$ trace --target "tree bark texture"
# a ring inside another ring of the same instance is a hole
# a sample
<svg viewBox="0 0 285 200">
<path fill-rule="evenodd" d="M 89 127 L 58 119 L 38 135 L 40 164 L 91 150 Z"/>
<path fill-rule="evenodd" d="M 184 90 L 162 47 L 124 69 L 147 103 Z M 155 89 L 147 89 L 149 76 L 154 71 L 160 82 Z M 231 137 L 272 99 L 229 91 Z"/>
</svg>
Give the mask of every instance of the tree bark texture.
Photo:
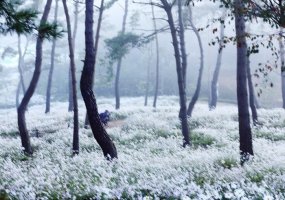
<svg viewBox="0 0 285 200">
<path fill-rule="evenodd" d="M 73 138 L 73 154 L 78 154 L 79 152 L 79 128 L 78 109 L 77 97 L 76 80 L 76 71 L 74 55 L 74 50 L 73 45 L 74 43 L 72 38 L 71 27 L 70 18 L 67 5 L 66 2 L 66 0 L 63 0 L 63 5 L 66 18 L 68 35 L 68 40 L 70 56 L 70 66 L 72 81 L 72 92 L 73 96 L 74 112 L 74 119 Z"/>
<path fill-rule="evenodd" d="M 97 24 L 97 26 L 95 38 L 95 43 L 94 47 L 95 51 L 95 64 L 93 65 L 96 65 L 97 55 L 98 49 L 100 38 L 101 24 L 102 24 L 104 9 L 105 9 L 104 6 L 104 2 L 106 1 L 102 0 L 101 0 L 101 4 L 99 10 L 99 14 Z M 84 128 L 87 129 L 90 124 L 89 121 L 87 112 L 86 114 L 84 124 Z M 93 89 L 94 87 L 94 80 L 95 78 L 93 74 L 92 87 Z"/>
<path fill-rule="evenodd" d="M 181 61 L 181 57 L 179 49 L 179 41 L 178 43 L 176 28 L 174 22 L 173 16 L 171 11 L 172 7 L 171 6 L 167 1 L 168 0 L 161 0 L 161 2 L 166 13 L 167 14 L 169 26 L 171 31 L 172 43 L 174 48 L 174 52 L 176 64 L 176 68 L 178 80 L 179 95 L 180 101 L 180 118 L 182 127 L 183 141 L 183 145 L 184 147 L 188 145 L 190 145 L 190 134 L 188 124 L 187 116 L 186 95 L 184 84 L 183 73 L 182 65 Z"/>
<path fill-rule="evenodd" d="M 50 111 L 50 104 L 51 94 L 52 82 L 54 67 L 55 60 L 54 56 L 55 57 L 56 40 L 54 37 L 52 42 L 51 59 L 51 63 L 48 77 L 48 81 L 46 93 L 46 106 L 45 113 L 49 113 Z M 54 23 L 58 22 L 57 21 L 58 15 L 58 1 L 60 0 L 55 0 L 56 6 L 55 4 L 55 8 Z"/>
<path fill-rule="evenodd" d="M 96 99 L 92 90 L 94 73 L 95 69 L 96 55 L 94 46 L 93 31 L 93 22 L 94 4 L 94 0 L 90 0 L 85 2 L 86 7 L 85 30 L 85 58 L 84 65 L 81 77 L 80 86 L 81 92 L 85 103 L 90 124 L 93 134 L 95 138 L 102 150 L 105 157 L 109 159 L 116 158 L 117 156 L 117 151 L 115 146 L 111 139 L 108 135 L 103 125 L 100 120 Z"/>
<path fill-rule="evenodd" d="M 246 10 L 244 6 L 244 2 L 241 0 L 235 0 L 235 26 L 236 30 L 237 48 L 237 96 L 238 108 L 239 130 L 240 144 L 241 164 L 248 160 L 250 155 L 253 155 L 252 138 L 250 123 L 249 106 L 248 102 L 247 79 L 247 51 L 246 34 L 245 29 L 244 10 Z"/>
<path fill-rule="evenodd" d="M 120 108 L 120 89 L 119 91 L 120 83 L 120 76 L 122 61 L 123 57 L 119 58 L 117 65 L 116 75 L 115 82 L 115 93 L 116 103 L 115 108 L 118 109 Z M 128 0 L 125 0 L 125 12 L 123 18 L 121 34 L 125 34 L 127 18 L 128 14 Z"/>
<path fill-rule="evenodd" d="M 29 136 L 26 124 L 25 113 L 28 104 L 30 100 L 33 95 L 37 85 L 40 75 L 41 71 L 42 59 L 42 46 L 44 38 L 42 34 L 43 33 L 39 33 L 37 39 L 36 46 L 36 50 L 35 69 L 30 84 L 19 106 L 17 111 L 18 113 L 18 124 L 21 140 L 22 145 L 24 149 L 24 152 L 28 155 L 32 155 L 32 150 Z M 43 24 L 47 22 L 48 15 L 51 7 L 52 1 L 53 0 L 47 0 L 42 17 L 40 23 Z"/>
<path fill-rule="evenodd" d="M 75 52 L 75 50 L 76 38 L 78 26 L 78 22 L 79 6 L 79 2 L 77 1 L 73 2 L 75 3 L 74 8 L 75 8 L 74 15 L 74 27 L 72 37 L 72 45 Z M 74 107 L 73 98 L 73 94 L 72 79 L 71 70 L 69 70 L 68 78 L 69 92 L 69 101 L 68 110 L 69 112 L 73 111 Z"/>
</svg>

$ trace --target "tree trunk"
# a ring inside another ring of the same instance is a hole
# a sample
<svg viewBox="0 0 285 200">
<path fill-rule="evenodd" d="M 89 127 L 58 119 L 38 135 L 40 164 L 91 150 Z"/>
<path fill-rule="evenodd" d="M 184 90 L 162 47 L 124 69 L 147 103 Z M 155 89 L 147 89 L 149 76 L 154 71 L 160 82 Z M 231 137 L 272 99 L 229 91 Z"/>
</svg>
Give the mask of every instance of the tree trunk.
<svg viewBox="0 0 285 200">
<path fill-rule="evenodd" d="M 222 58 L 223 52 L 223 43 L 224 35 L 225 25 L 226 24 L 222 23 L 220 25 L 220 34 L 219 47 L 217 60 L 211 83 L 211 88 L 210 101 L 209 106 L 210 110 L 215 109 L 217 105 L 218 95 L 218 81 L 221 65 Z M 222 20 L 225 20 L 226 13 L 225 11 L 222 17 Z"/>
<path fill-rule="evenodd" d="M 45 113 L 49 113 L 50 111 L 50 102 L 51 94 L 52 82 L 54 67 L 55 58 L 54 60 L 55 55 L 56 41 L 56 40 L 54 37 L 52 42 L 51 59 L 51 64 L 49 72 L 48 81 L 47 89 L 46 94 L 46 106 Z M 58 22 L 57 21 L 58 11 L 58 1 L 60 0 L 56 0 L 55 3 L 56 3 L 55 8 L 54 23 Z"/>
<path fill-rule="evenodd" d="M 238 109 L 239 129 L 240 145 L 241 165 L 249 159 L 250 155 L 253 155 L 252 136 L 250 124 L 249 107 L 248 101 L 247 80 L 247 46 L 246 39 L 245 24 L 244 13 L 243 13 L 245 9 L 244 4 L 242 0 L 235 0 L 235 26 L 236 30 L 237 48 L 237 95 Z"/>
<path fill-rule="evenodd" d="M 32 150 L 29 136 L 26 124 L 25 116 L 25 112 L 28 104 L 35 90 L 40 76 L 42 60 L 42 48 L 43 40 L 44 38 L 42 33 L 39 33 L 38 36 L 36 44 L 36 51 L 35 68 L 32 79 L 28 88 L 18 108 L 18 124 L 21 140 L 22 145 L 24 149 L 25 154 L 30 155 L 32 155 Z M 41 19 L 40 24 L 43 24 L 47 22 L 48 15 L 51 7 L 52 1 L 53 0 L 47 0 L 47 2 Z"/>
<path fill-rule="evenodd" d="M 147 68 L 146 83 L 145 99 L 144 106 L 147 106 L 148 102 L 149 87 L 150 77 L 150 63 L 148 63 Z"/>
<path fill-rule="evenodd" d="M 100 119 L 97 106 L 96 99 L 93 92 L 93 80 L 95 68 L 96 58 L 96 52 L 97 48 L 95 43 L 95 49 L 94 47 L 93 30 L 93 26 L 94 0 L 90 0 L 85 2 L 86 7 L 85 30 L 85 46 L 86 44 L 85 52 L 85 56 L 84 65 L 81 77 L 80 83 L 80 87 L 83 98 L 85 103 L 90 124 L 93 134 L 96 140 L 100 146 L 103 152 L 104 156 L 108 159 L 117 158 L 117 151 L 115 146 L 111 139 L 108 135 L 101 122 Z M 101 23 L 98 23 L 96 38 L 99 40 L 99 32 Z M 105 7 L 101 6 L 101 13 Z M 101 5 L 104 5 L 104 0 L 102 0 Z"/>
<path fill-rule="evenodd" d="M 153 106 L 155 109 L 157 105 L 157 101 L 159 89 L 160 73 L 160 62 L 159 49 L 159 45 L 158 36 L 156 33 L 155 37 L 156 51 L 156 77 L 155 90 L 154 97 Z M 154 8 L 153 4 L 151 7 L 152 11 L 153 23 L 154 31 L 157 31 L 157 26 L 155 18 Z"/>
<path fill-rule="evenodd" d="M 252 81 L 251 71 L 250 66 L 250 58 L 251 57 L 247 56 L 247 77 L 248 81 L 249 95 L 249 102 L 252 114 L 252 118 L 253 124 L 254 126 L 258 125 L 258 116 L 255 104 L 255 97 L 254 92 L 255 94 L 254 87 Z"/>
<path fill-rule="evenodd" d="M 79 152 L 79 128 L 78 109 L 77 97 L 76 80 L 76 71 L 74 55 L 74 50 L 73 45 L 74 43 L 72 39 L 71 29 L 70 16 L 69 18 L 68 8 L 66 2 L 66 0 L 63 0 L 63 5 L 66 18 L 68 35 L 68 40 L 70 56 L 70 65 L 72 80 L 72 89 L 74 108 L 74 120 L 73 139 L 73 154 L 78 154 Z"/>
<path fill-rule="evenodd" d="M 120 74 L 122 61 L 122 57 L 120 58 L 119 59 L 117 65 L 116 75 L 115 82 L 115 92 L 116 104 L 115 108 L 118 109 L 120 108 L 120 93 L 119 88 Z M 124 12 L 122 27 L 121 34 L 125 34 L 126 27 L 126 23 L 128 14 L 128 0 L 125 0 L 125 14 Z"/>
<path fill-rule="evenodd" d="M 21 87 L 21 81 L 19 81 L 17 86 L 16 95 L 16 108 L 20 107 L 19 106 L 19 99 Z"/>
<path fill-rule="evenodd" d="M 175 57 L 177 74 L 178 79 L 178 83 L 180 102 L 180 118 L 182 127 L 183 141 L 183 145 L 184 147 L 188 145 L 190 145 L 190 134 L 188 124 L 187 116 L 186 95 L 184 84 L 183 74 L 181 61 L 180 58 L 179 44 L 178 42 L 176 28 L 174 24 L 174 22 L 171 10 L 172 8 L 167 1 L 168 0 L 161 0 L 162 5 L 163 3 L 163 8 L 167 14 L 169 26 L 171 31 L 172 41 L 172 45 L 173 43 Z"/>
<path fill-rule="evenodd" d="M 16 99 L 16 108 L 20 107 L 19 106 L 19 103 L 20 89 L 22 86 L 23 94 L 25 94 L 26 90 L 24 82 L 23 71 L 23 56 L 24 56 L 22 52 L 21 43 L 21 37 L 18 33 L 18 52 L 19 56 L 18 61 L 18 69 L 20 77 L 19 83 L 17 88 Z"/>
<path fill-rule="evenodd" d="M 101 0 L 101 5 L 99 9 L 99 14 L 98 18 L 97 27 L 95 38 L 95 46 L 94 44 L 95 52 L 95 63 L 96 65 L 96 60 L 97 56 L 98 48 L 100 36 L 101 26 L 103 18 L 103 13 L 105 8 L 104 7 L 104 0 Z M 84 128 L 87 129 L 90 124 L 89 122 L 88 113 L 86 113 L 85 118 L 84 124 Z M 93 76 L 92 85 L 92 89 L 94 86 L 94 79 L 95 77 Z"/>
<path fill-rule="evenodd" d="M 280 31 L 280 37 L 279 42 L 280 50 L 281 66 L 281 81 L 282 97 L 283 105 L 283 109 L 285 109 L 285 54 L 283 35 L 283 28 L 281 28 Z"/>
<path fill-rule="evenodd" d="M 75 7 L 74 16 L 74 27 L 72 37 L 72 44 L 74 51 L 75 49 L 76 37 L 77 33 L 78 21 L 78 16 L 79 12 L 78 7 L 79 7 L 79 3 L 80 2 L 76 1 L 75 2 L 74 9 Z M 74 107 L 73 98 L 73 92 L 72 81 L 72 77 L 71 70 L 69 70 L 68 80 L 69 90 L 69 103 L 68 110 L 69 112 L 73 111 Z M 70 67 L 71 69 L 71 66 Z"/>
<path fill-rule="evenodd" d="M 187 112 L 187 114 L 190 118 L 192 115 L 192 113 L 195 105 L 199 97 L 201 88 L 202 78 L 204 67 L 204 54 L 202 42 L 199 32 L 195 26 L 192 20 L 192 12 L 191 12 L 190 13 L 190 17 L 189 22 L 190 20 L 190 25 L 192 28 L 198 40 L 200 52 L 200 64 L 199 73 L 197 81 L 196 89 L 192 98 L 189 104 Z M 191 8 L 190 10 L 191 11 Z"/>
</svg>

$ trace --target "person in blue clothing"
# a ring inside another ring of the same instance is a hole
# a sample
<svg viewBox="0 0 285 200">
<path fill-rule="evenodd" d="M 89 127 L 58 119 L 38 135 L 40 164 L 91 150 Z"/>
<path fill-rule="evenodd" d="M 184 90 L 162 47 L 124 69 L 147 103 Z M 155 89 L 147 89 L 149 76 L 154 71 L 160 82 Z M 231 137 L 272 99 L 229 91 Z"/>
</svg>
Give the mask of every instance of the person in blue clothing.
<svg viewBox="0 0 285 200">
<path fill-rule="evenodd" d="M 102 123 L 106 126 L 110 120 L 110 112 L 107 110 L 105 110 L 105 112 L 99 114 L 100 119 Z"/>
</svg>

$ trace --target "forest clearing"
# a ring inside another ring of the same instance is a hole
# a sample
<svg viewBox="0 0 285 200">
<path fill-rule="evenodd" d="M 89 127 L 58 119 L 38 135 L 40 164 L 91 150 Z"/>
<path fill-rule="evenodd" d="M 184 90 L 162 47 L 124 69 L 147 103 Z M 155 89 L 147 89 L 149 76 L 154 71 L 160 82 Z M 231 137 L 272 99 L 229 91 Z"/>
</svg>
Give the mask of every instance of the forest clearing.
<svg viewBox="0 0 285 200">
<path fill-rule="evenodd" d="M 114 110 L 113 100 L 109 98 L 98 99 L 98 105 L 102 110 L 107 109 L 111 110 L 112 121 L 123 120 L 124 123 L 114 127 L 107 127 L 108 132 L 116 145 L 119 157 L 111 162 L 104 159 L 99 146 L 94 142 L 92 132 L 83 128 L 84 120 L 84 104 L 80 100 L 80 155 L 72 157 L 71 147 L 72 141 L 72 115 L 66 111 L 67 103 L 54 103 L 54 111 L 46 115 L 41 114 L 45 105 L 33 106 L 29 108 L 27 116 L 29 129 L 33 130 L 31 134 L 34 151 L 33 157 L 27 157 L 21 151 L 20 141 L 17 130 L 15 109 L 0 110 L 0 166 L 0 188 L 2 200 L 6 192 L 10 198 L 21 199 L 74 199 L 86 199 L 90 198 L 105 199 L 231 199 L 284 199 L 285 184 L 284 180 L 285 172 L 285 131 L 284 127 L 285 119 L 285 113 L 283 109 L 260 109 L 260 121 L 264 126 L 253 128 L 253 144 L 256 151 L 254 158 L 243 167 L 239 165 L 237 108 L 233 105 L 223 103 L 215 110 L 210 112 L 206 103 L 199 103 L 190 122 L 192 126 L 191 132 L 193 145 L 184 149 L 181 144 L 180 124 L 176 114 L 179 109 L 178 97 L 164 97 L 159 98 L 160 106 L 155 110 L 151 107 L 143 107 L 143 98 L 122 98 L 122 104 L 123 108 L 118 111 Z M 38 137 L 34 131 L 38 130 Z"/>
</svg>

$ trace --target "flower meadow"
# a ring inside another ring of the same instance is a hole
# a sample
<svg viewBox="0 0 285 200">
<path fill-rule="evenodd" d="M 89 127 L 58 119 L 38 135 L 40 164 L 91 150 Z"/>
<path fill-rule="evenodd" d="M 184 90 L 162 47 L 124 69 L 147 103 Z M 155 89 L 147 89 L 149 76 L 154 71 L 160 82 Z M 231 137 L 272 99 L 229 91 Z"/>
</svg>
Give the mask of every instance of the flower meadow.
<svg viewBox="0 0 285 200">
<path fill-rule="evenodd" d="M 26 117 L 34 152 L 33 157 L 26 157 L 21 150 L 21 144 L 17 128 L 17 118 L 16 109 L 0 109 L 0 199 L 146 199 L 193 199 L 210 200 L 215 199 L 232 200 L 262 200 L 285 199 L 285 111 L 281 109 L 262 109 L 258 110 L 261 126 L 252 128 L 255 156 L 242 168 L 239 163 L 238 123 L 237 106 L 228 104 L 219 104 L 215 110 L 209 111 L 207 103 L 197 103 L 193 115 L 189 120 L 191 131 L 192 147 L 182 148 L 182 138 L 178 116 L 179 106 L 178 97 L 159 97 L 158 106 L 155 110 L 152 106 L 143 107 L 143 98 L 122 98 L 122 108 L 118 111 L 114 109 L 114 99 L 98 98 L 98 105 L 101 112 L 107 109 L 112 112 L 112 120 L 107 127 L 107 131 L 113 139 L 118 151 L 118 159 L 110 162 L 105 159 L 101 150 L 96 142 L 90 129 L 83 129 L 85 110 L 83 102 L 79 102 L 80 124 L 80 154 L 74 157 L 71 152 L 73 125 L 73 114 L 67 112 L 67 103 L 61 102 L 53 103 L 49 114 L 44 114 L 44 105 L 36 105 L 29 107 Z"/>
</svg>

